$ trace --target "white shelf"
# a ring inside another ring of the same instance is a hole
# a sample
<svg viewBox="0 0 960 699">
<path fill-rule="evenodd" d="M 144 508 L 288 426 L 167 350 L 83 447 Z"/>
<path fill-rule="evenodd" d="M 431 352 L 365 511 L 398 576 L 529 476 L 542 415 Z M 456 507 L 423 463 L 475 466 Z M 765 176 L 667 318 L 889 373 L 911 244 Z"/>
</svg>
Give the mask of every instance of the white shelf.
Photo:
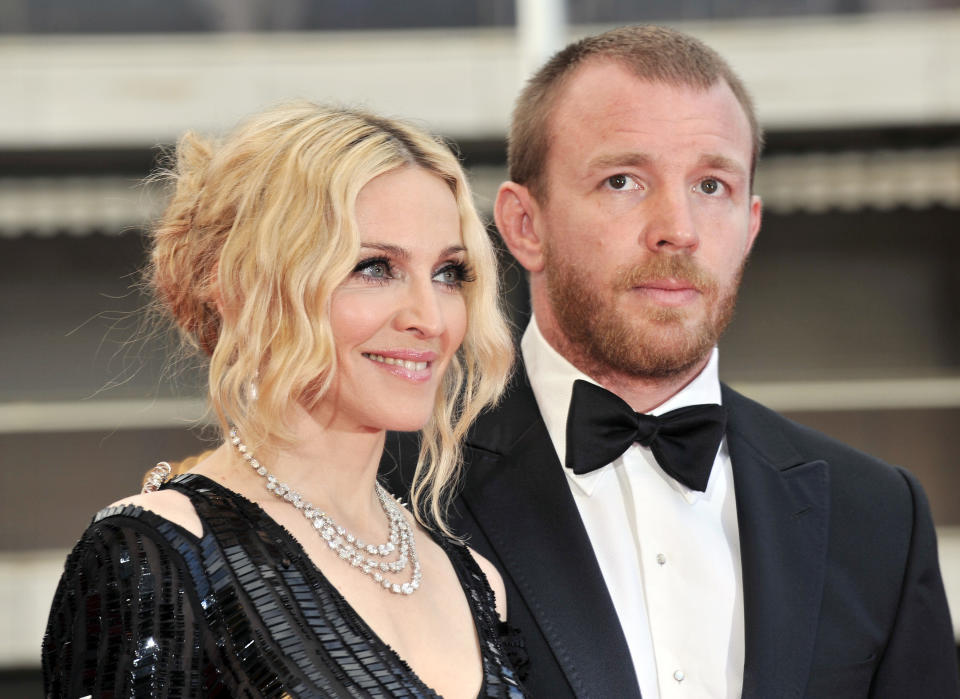
<svg viewBox="0 0 960 699">
<path fill-rule="evenodd" d="M 206 405 L 204 399 L 117 400 L 94 399 L 77 401 L 49 402 L 20 402 L 0 403 L 0 434 L 23 433 L 46 433 L 80 431 L 145 429 L 188 427 L 200 424 L 208 424 Z"/>
<path fill-rule="evenodd" d="M 776 411 L 807 411 L 822 410 L 831 411 L 886 410 L 928 408 L 940 409 L 960 407 L 960 377 L 939 377 L 933 378 L 840 380 L 765 382 L 732 382 L 731 387 Z"/>
<path fill-rule="evenodd" d="M 763 382 L 733 382 L 731 387 L 777 411 L 839 410 L 843 411 L 927 408 L 939 409 L 960 407 L 960 377 L 933 378 Z M 175 428 L 211 424 L 205 401 L 199 398 L 179 399 L 123 400 L 93 399 L 80 401 L 18 402 L 0 403 L 0 434 Z"/>
<path fill-rule="evenodd" d="M 939 148 L 832 153 L 813 153 L 800 156 L 772 155 L 761 159 L 757 177 L 757 189 L 764 202 L 764 210 L 775 213 L 841 211 L 868 209 L 887 210 L 902 206 L 922 209 L 938 206 L 960 208 L 960 148 Z M 33 235 L 48 236 L 65 231 L 71 235 L 80 236 L 99 231 L 115 234 L 140 227 L 161 215 L 165 199 L 162 186 L 128 178 L 105 176 L 78 177 L 0 178 L 0 237 L 16 237 L 29 230 Z M 477 205 L 483 211 L 491 213 L 497 190 L 507 176 L 506 166 L 489 165 L 470 168 L 470 173 Z"/>
</svg>

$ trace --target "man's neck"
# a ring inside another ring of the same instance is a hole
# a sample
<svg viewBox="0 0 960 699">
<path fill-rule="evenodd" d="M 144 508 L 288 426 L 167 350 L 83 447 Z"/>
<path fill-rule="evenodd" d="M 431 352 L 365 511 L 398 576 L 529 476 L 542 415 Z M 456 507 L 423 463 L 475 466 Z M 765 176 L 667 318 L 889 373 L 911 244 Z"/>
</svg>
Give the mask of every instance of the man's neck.
<svg viewBox="0 0 960 699">
<path fill-rule="evenodd" d="M 682 390 L 696 378 L 708 363 L 710 354 L 705 357 L 690 369 L 680 374 L 665 378 L 651 378 L 631 376 L 615 372 L 588 374 L 601 385 L 622 398 L 637 412 L 647 413 L 664 403 Z"/>
<path fill-rule="evenodd" d="M 542 335 L 549 345 L 580 371 L 627 402 L 636 411 L 642 413 L 649 412 L 665 402 L 678 393 L 699 375 L 708 363 L 711 355 L 709 351 L 689 368 L 672 375 L 664 377 L 650 377 L 624 373 L 598 363 L 584 353 L 578 346 L 571 342 L 556 328 L 539 326 Z"/>
</svg>

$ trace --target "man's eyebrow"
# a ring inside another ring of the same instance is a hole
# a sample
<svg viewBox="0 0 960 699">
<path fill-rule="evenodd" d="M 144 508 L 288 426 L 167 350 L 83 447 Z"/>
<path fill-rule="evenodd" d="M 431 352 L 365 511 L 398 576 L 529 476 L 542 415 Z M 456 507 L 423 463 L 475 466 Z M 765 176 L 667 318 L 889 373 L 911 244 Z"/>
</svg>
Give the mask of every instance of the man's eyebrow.
<svg viewBox="0 0 960 699">
<path fill-rule="evenodd" d="M 621 167 L 633 167 L 640 168 L 648 166 L 653 160 L 651 156 L 645 153 L 637 152 L 602 154 L 590 160 L 587 165 L 588 170 L 603 169 Z M 746 173 L 746 167 L 736 160 L 721 154 L 705 154 L 699 160 L 699 166 L 740 174 Z"/>
<path fill-rule="evenodd" d="M 723 155 L 717 154 L 706 154 L 700 158 L 699 162 L 701 166 L 711 169 L 720 170 L 736 174 L 745 175 L 747 171 L 746 167 L 738 161 Z"/>
<path fill-rule="evenodd" d="M 637 152 L 620 153 L 601 154 L 590 160 L 587 165 L 589 170 L 602 169 L 614 167 L 635 167 L 639 168 L 649 165 L 652 159 L 648 154 Z"/>
</svg>

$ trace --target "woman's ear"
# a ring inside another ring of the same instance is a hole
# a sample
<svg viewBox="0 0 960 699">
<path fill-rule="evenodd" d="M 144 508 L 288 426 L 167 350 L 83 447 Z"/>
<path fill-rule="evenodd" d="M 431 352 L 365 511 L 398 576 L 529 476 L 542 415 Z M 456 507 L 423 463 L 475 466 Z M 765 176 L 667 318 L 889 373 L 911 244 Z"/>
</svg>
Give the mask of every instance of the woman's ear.
<svg viewBox="0 0 960 699">
<path fill-rule="evenodd" d="M 494 208 L 494 216 L 497 227 L 505 243 L 512 254 L 527 271 L 533 273 L 542 271 L 544 264 L 543 245 L 535 226 L 539 212 L 536 202 L 527 187 L 508 180 L 499 187 Z"/>
<path fill-rule="evenodd" d="M 234 311 L 231 304 L 228 304 L 225 298 L 220 284 L 219 271 L 219 267 L 215 267 L 212 271 L 212 277 L 208 289 L 208 299 L 207 303 L 214 308 L 221 319 L 228 318 Z"/>
</svg>

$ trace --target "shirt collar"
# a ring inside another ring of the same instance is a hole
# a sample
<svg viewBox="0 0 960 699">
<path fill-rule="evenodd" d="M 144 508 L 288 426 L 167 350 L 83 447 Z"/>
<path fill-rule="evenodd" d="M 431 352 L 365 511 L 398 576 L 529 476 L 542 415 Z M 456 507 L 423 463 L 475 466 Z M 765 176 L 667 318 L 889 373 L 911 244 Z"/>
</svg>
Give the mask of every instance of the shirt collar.
<svg viewBox="0 0 960 699">
<path fill-rule="evenodd" d="M 561 464 L 565 462 L 566 436 L 566 425 L 574 380 L 581 379 L 600 385 L 574 366 L 546 341 L 539 329 L 534 315 L 530 320 L 521 340 L 521 352 L 530 384 L 542 417 Z M 718 349 L 714 346 L 707 364 L 701 372 L 681 390 L 666 401 L 648 413 L 658 415 L 686 406 L 700 404 L 722 404 L 718 370 Z M 589 494 L 604 469 L 600 469 L 587 474 L 577 475 L 565 469 L 568 475 Z"/>
</svg>

